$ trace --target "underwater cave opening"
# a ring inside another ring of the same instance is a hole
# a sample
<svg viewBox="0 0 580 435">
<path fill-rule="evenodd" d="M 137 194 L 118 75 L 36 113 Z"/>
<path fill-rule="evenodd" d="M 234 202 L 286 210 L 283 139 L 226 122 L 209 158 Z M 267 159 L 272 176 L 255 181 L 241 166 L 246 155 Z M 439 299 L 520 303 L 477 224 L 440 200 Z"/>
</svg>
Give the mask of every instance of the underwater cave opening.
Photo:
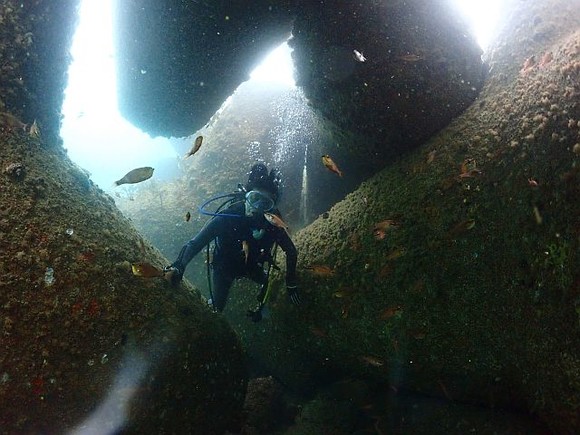
<svg viewBox="0 0 580 435">
<path fill-rule="evenodd" d="M 466 20 L 482 50 L 486 51 L 494 37 L 500 17 L 507 3 L 505 0 L 450 0 L 452 7 L 456 9 Z"/>
<path fill-rule="evenodd" d="M 72 61 L 69 67 L 68 80 L 62 112 L 61 138 L 71 160 L 90 173 L 90 179 L 107 192 L 114 187 L 113 182 L 132 169 L 143 166 L 151 166 L 155 168 L 154 178 L 158 180 L 171 180 L 179 174 L 179 162 L 197 132 L 186 138 L 175 138 L 151 137 L 122 117 L 118 108 L 115 53 L 113 39 L 113 0 L 82 0 L 79 9 L 79 19 L 71 50 Z M 264 56 L 263 62 L 255 68 L 246 84 L 254 85 L 258 88 L 265 84 L 287 88 L 295 87 L 290 49 L 286 42 Z M 228 98 L 214 116 L 219 115 L 228 104 Z"/>
</svg>

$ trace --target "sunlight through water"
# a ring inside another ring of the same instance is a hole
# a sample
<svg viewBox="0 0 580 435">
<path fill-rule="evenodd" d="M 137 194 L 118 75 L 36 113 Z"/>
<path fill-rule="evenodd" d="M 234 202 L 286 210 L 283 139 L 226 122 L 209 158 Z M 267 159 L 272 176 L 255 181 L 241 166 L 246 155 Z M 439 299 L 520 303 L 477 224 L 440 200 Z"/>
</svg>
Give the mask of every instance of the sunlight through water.
<svg viewBox="0 0 580 435">
<path fill-rule="evenodd" d="M 483 50 L 486 50 L 493 39 L 502 9 L 505 5 L 506 0 L 452 0 L 452 4 L 464 15 L 470 25 L 478 43 Z"/>
<path fill-rule="evenodd" d="M 157 168 L 157 163 L 163 159 L 171 161 L 175 160 L 176 154 L 168 139 L 159 138 L 153 139 L 132 125 L 120 115 L 117 104 L 116 81 L 112 28 L 112 0 L 83 0 L 79 11 L 80 19 L 71 49 L 73 60 L 69 69 L 69 80 L 63 105 L 63 119 L 61 133 L 65 147 L 71 159 L 80 166 L 91 173 L 91 179 L 103 189 L 111 188 L 113 182 L 131 169 L 141 166 L 152 166 Z"/>
<path fill-rule="evenodd" d="M 291 49 L 286 42 L 268 54 L 262 63 L 254 69 L 250 76 L 252 81 L 266 81 L 275 82 L 293 87 L 295 86 L 295 83 L 293 71 L 293 65 L 290 53 L 291 53 Z"/>
</svg>

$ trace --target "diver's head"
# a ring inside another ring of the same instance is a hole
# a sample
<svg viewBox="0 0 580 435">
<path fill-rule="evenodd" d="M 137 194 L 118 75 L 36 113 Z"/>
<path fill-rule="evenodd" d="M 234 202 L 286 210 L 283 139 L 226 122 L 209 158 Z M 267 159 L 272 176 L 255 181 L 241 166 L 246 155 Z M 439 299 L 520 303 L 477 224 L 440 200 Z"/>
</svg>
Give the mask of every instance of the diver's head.
<svg viewBox="0 0 580 435">
<path fill-rule="evenodd" d="M 249 174 L 248 182 L 246 186 L 245 204 L 246 210 L 246 215 L 262 214 L 273 209 L 278 198 L 280 178 L 276 170 L 271 170 L 269 173 L 265 164 L 261 163 L 256 163 L 252 168 Z"/>
</svg>

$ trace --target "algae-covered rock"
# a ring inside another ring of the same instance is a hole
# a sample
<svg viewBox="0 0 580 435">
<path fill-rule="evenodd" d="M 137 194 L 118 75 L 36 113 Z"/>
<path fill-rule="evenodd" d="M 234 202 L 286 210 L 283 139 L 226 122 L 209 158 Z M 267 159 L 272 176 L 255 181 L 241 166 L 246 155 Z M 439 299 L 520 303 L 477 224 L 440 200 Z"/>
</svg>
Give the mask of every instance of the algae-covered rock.
<svg viewBox="0 0 580 435">
<path fill-rule="evenodd" d="M 91 182 L 86 172 L 70 162 L 57 137 L 65 71 L 68 66 L 68 33 L 73 24 L 74 1 L 61 8 L 48 1 L 24 2 L 5 1 L 0 6 L 0 65 L 3 70 L 0 80 L 0 240 L 0 426 L 0 433 L 85 433 L 92 432 L 161 433 L 222 433 L 238 424 L 244 398 L 246 379 L 240 342 L 222 318 L 212 315 L 197 291 L 185 284 L 178 288 L 170 288 L 162 278 L 141 279 L 131 274 L 131 263 L 145 261 L 159 267 L 167 262 L 115 207 L 114 201 Z"/>
<path fill-rule="evenodd" d="M 0 340 L 3 351 L 0 356 L 0 418 L 3 433 L 60 432 L 75 428 L 81 431 L 110 425 L 111 430 L 125 429 L 137 433 L 153 430 L 202 430 L 206 433 L 220 433 L 239 419 L 245 388 L 245 373 L 239 341 L 222 319 L 211 314 L 197 292 L 185 285 L 177 289 L 172 288 L 161 278 L 146 279 L 132 276 L 129 264 L 140 260 L 163 266 L 166 260 L 140 236 L 114 206 L 113 201 L 86 178 L 87 186 L 77 181 L 84 176 L 62 153 L 53 153 L 24 133 L 1 135 L 0 161 L 7 162 L 16 159 L 27 169 L 21 181 L 2 172 L 0 235 L 0 297 L 2 334 Z"/>
</svg>

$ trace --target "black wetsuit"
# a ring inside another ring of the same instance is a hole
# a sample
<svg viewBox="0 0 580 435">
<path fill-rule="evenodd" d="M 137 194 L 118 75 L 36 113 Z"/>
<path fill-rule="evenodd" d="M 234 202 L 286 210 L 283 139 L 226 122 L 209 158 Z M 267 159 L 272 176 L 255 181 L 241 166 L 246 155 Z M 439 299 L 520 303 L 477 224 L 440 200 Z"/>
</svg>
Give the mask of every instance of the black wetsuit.
<svg viewBox="0 0 580 435">
<path fill-rule="evenodd" d="M 286 255 L 286 284 L 290 286 L 296 285 L 296 274 L 297 252 L 295 246 L 285 230 L 274 226 L 267 221 L 262 214 L 256 216 L 246 217 L 244 203 L 240 202 L 232 205 L 210 220 L 200 232 L 191 240 L 184 245 L 177 259 L 172 266 L 176 267 L 183 273 L 187 265 L 207 244 L 216 238 L 216 246 L 214 252 L 212 264 L 213 296 L 213 305 L 218 312 L 224 309 L 233 280 L 242 277 L 247 277 L 260 284 L 264 287 L 267 283 L 267 275 L 263 267 L 264 262 L 270 260 L 271 250 L 275 242 L 282 248 Z M 243 241 L 248 242 L 249 252 L 247 263 L 243 250 Z M 271 212 L 279 215 L 277 209 Z M 236 215 L 236 217 L 223 215 Z"/>
</svg>

